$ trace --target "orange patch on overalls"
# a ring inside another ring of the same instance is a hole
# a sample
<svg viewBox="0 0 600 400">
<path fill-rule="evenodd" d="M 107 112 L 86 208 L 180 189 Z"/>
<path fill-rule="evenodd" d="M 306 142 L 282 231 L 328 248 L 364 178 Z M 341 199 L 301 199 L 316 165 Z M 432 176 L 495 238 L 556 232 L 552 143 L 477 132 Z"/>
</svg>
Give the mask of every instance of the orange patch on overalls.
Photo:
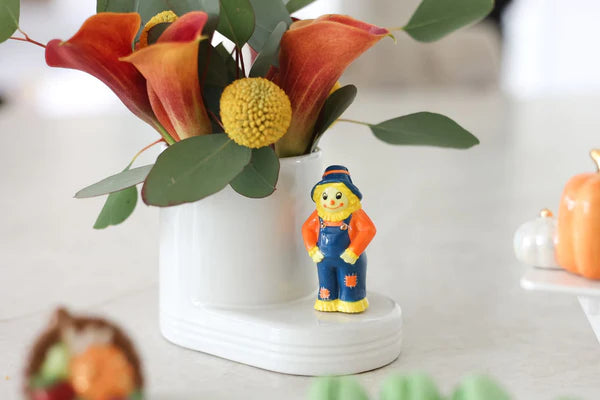
<svg viewBox="0 0 600 400">
<path fill-rule="evenodd" d="M 330 297 L 330 293 L 329 289 L 322 287 L 319 292 L 321 299 L 329 299 Z"/>
<path fill-rule="evenodd" d="M 345 286 L 348 287 L 352 288 L 357 286 L 357 275 L 346 275 L 345 278 Z"/>
</svg>

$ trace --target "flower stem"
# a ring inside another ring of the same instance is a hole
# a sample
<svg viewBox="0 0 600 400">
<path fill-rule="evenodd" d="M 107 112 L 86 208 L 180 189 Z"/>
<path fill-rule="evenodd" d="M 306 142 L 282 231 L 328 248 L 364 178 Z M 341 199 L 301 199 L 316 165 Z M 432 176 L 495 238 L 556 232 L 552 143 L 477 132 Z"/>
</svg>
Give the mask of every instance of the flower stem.
<svg viewBox="0 0 600 400">
<path fill-rule="evenodd" d="M 224 127 L 222 123 L 219 119 L 212 111 L 208 110 L 210 117 L 212 117 L 216 124 L 217 123 L 223 130 L 223 132 L 225 132 Z"/>
<path fill-rule="evenodd" d="M 164 142 L 164 140 L 165 139 L 161 138 L 139 150 L 132 159 L 127 168 L 131 167 L 131 166 L 134 162 L 144 151 L 157 144 L 161 142 Z"/>
<path fill-rule="evenodd" d="M 336 120 L 340 122 L 346 122 L 351 123 L 358 124 L 366 126 L 371 126 L 371 124 L 364 122 L 350 119 L 340 118 Z"/>
<path fill-rule="evenodd" d="M 170 135 L 166 130 L 160 123 L 156 122 L 154 126 L 158 131 L 161 135 L 163 140 L 168 144 L 166 145 L 171 145 L 175 143 L 176 142 Z"/>
</svg>

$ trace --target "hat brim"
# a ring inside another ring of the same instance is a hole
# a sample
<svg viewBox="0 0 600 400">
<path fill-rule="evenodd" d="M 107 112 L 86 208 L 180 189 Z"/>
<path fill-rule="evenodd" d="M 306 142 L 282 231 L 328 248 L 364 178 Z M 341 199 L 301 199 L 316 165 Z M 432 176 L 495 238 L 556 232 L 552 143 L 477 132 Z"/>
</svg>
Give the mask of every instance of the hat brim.
<svg viewBox="0 0 600 400">
<path fill-rule="evenodd" d="M 362 200 L 362 194 L 360 191 L 352 182 L 342 181 L 334 177 L 326 177 L 314 185 L 311 191 L 311 198 L 314 202 L 314 192 L 318 186 L 326 184 L 335 183 L 340 183 L 346 186 L 353 194 L 357 196 L 359 200 Z"/>
</svg>

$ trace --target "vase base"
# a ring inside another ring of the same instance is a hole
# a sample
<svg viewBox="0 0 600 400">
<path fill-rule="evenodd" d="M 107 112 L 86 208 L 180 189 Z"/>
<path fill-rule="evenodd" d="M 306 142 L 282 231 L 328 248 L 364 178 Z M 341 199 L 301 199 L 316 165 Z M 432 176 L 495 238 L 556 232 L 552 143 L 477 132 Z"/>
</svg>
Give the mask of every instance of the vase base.
<svg viewBox="0 0 600 400">
<path fill-rule="evenodd" d="M 376 293 L 368 292 L 370 307 L 362 314 L 352 314 L 321 312 L 313 310 L 314 296 L 293 302 L 266 307 L 246 309 L 230 309 L 205 306 L 197 306 L 187 310 L 187 315 L 175 316 L 162 308 L 160 315 L 161 332 L 166 339 L 178 345 L 267 370 L 296 375 L 339 375 L 359 373 L 384 366 L 394 361 L 400 355 L 402 340 L 402 320 L 401 309 L 392 299 Z"/>
</svg>

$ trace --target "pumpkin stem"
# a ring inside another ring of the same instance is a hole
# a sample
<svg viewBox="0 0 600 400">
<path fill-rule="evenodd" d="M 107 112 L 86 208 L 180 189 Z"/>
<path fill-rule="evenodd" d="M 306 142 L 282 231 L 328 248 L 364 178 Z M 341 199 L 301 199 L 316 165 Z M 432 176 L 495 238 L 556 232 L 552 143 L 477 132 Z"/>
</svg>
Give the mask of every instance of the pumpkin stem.
<svg viewBox="0 0 600 400">
<path fill-rule="evenodd" d="M 594 149 L 590 151 L 590 155 L 596 164 L 598 172 L 600 172 L 600 149 Z"/>
<path fill-rule="evenodd" d="M 553 217 L 553 215 L 552 211 L 547 208 L 545 208 L 540 211 L 540 217 L 547 218 Z"/>
</svg>

